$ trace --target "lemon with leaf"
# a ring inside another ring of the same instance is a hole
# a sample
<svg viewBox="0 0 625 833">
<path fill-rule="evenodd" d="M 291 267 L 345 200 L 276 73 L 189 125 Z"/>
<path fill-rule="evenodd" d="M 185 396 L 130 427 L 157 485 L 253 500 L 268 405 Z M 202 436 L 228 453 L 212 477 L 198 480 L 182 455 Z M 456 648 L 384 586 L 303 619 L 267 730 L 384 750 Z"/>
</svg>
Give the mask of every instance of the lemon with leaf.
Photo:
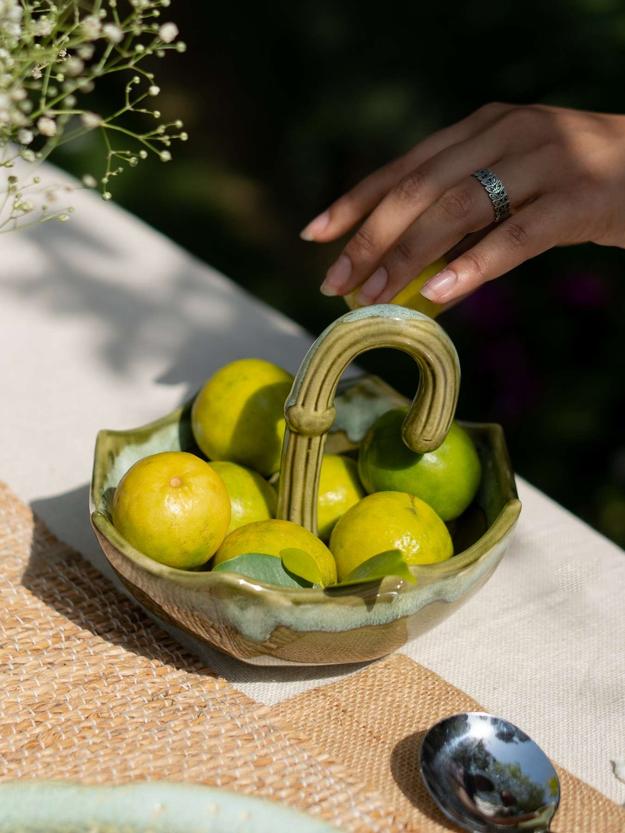
<svg viewBox="0 0 625 833">
<path fill-rule="evenodd" d="M 446 560 L 453 555 L 453 544 L 449 533 L 444 523 L 427 503 L 412 495 L 395 491 L 385 491 L 369 495 L 361 500 L 341 517 L 334 528 L 330 540 L 330 549 L 336 562 L 339 581 L 344 580 L 364 562 L 381 553 L 398 550 L 408 564 L 429 564 Z"/>
<path fill-rule="evenodd" d="M 235 530 L 228 535 L 215 555 L 213 565 L 216 566 L 242 555 L 253 553 L 281 558 L 282 552 L 289 550 L 303 550 L 315 563 L 323 586 L 335 583 L 337 576 L 335 559 L 327 546 L 308 530 L 298 524 L 285 520 L 273 519 L 248 524 Z"/>
</svg>

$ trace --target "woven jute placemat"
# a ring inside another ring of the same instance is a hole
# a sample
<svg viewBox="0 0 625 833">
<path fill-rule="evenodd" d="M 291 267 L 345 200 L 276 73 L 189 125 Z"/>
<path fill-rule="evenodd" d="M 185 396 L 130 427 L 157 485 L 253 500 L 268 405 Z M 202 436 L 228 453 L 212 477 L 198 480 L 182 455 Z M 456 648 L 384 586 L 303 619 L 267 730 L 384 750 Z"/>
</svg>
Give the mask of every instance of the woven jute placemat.
<svg viewBox="0 0 625 833">
<path fill-rule="evenodd" d="M 424 730 L 442 716 L 478 706 L 469 697 L 408 658 L 394 655 L 334 684 L 321 686 L 270 708 L 253 701 L 185 652 L 82 558 L 58 541 L 6 487 L 0 487 L 0 779 L 61 779 L 92 783 L 122 783 L 140 780 L 189 781 L 228 788 L 286 803 L 322 818 L 344 831 L 409 831 L 431 833 L 455 829 L 444 821 L 421 787 L 417 767 L 419 743 Z M 563 797 L 554 828 L 555 833 L 624 833 L 625 810 L 560 768 Z"/>
</svg>

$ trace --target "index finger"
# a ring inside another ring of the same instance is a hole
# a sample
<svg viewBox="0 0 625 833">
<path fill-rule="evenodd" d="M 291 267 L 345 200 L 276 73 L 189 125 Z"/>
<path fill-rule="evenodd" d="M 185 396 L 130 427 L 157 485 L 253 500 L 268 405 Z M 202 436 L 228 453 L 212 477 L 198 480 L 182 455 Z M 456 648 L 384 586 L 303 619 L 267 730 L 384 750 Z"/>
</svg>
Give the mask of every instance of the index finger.
<svg viewBox="0 0 625 833">
<path fill-rule="evenodd" d="M 430 135 L 405 154 L 373 172 L 337 200 L 325 211 L 310 222 L 299 235 L 306 241 L 329 242 L 343 235 L 374 209 L 387 193 L 395 186 L 413 169 L 445 149 L 469 138 L 495 121 L 510 108 L 510 104 L 490 103 L 480 108 L 461 120 Z"/>
</svg>

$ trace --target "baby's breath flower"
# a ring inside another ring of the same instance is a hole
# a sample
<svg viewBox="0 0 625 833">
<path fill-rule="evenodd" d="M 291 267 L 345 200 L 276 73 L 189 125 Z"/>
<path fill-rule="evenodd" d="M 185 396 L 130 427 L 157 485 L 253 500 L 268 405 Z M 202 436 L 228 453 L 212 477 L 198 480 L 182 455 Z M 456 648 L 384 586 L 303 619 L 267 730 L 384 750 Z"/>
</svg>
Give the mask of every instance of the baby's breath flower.
<svg viewBox="0 0 625 833">
<path fill-rule="evenodd" d="M 95 40 L 100 36 L 102 27 L 100 20 L 96 15 L 90 15 L 82 19 L 81 25 L 82 31 L 85 37 L 89 40 Z"/>
<path fill-rule="evenodd" d="M 124 34 L 122 29 L 118 26 L 114 24 L 105 24 L 102 30 L 105 37 L 110 41 L 115 44 L 119 43 L 123 40 Z"/>
<path fill-rule="evenodd" d="M 178 27 L 172 22 L 168 22 L 161 25 L 158 30 L 160 39 L 165 43 L 169 43 L 173 42 L 179 33 Z"/>
<path fill-rule="evenodd" d="M 43 16 L 34 22 L 33 31 L 37 36 L 46 37 L 52 33 L 54 27 L 53 22 L 49 17 Z"/>
<path fill-rule="evenodd" d="M 91 60 L 94 54 L 95 49 L 93 44 L 85 44 L 80 46 L 77 51 L 80 58 L 86 61 Z"/>
<path fill-rule="evenodd" d="M 174 140 L 184 141 L 188 138 L 180 120 L 161 122 L 161 112 L 141 105 L 146 96 L 157 97 L 161 92 L 153 73 L 141 66 L 148 57 L 164 57 L 170 50 L 183 51 L 186 47 L 178 38 L 178 27 L 172 21 L 160 23 L 161 10 L 170 6 L 169 0 L 42 0 L 0 0 L 0 233 L 18 227 L 24 218 L 66 221 L 73 209 L 60 203 L 59 188 L 40 186 L 39 177 L 18 178 L 15 173 L 8 173 L 16 156 L 33 165 L 45 159 L 59 143 L 97 128 L 103 142 L 106 168 L 97 178 L 87 173 L 81 180 L 85 187 L 100 188 L 104 199 L 111 199 L 110 184 L 127 169 L 136 166 L 151 154 L 166 162 L 173 158 L 169 149 Z M 84 106 L 84 96 L 90 94 L 99 78 L 114 73 L 128 73 L 124 86 L 124 103 L 110 115 L 100 115 Z M 126 117 L 131 114 L 153 117 L 158 122 L 142 129 Z M 34 191 L 38 191 L 43 199 L 32 199 Z"/>
<path fill-rule="evenodd" d="M 0 31 L 6 40 L 17 41 L 22 33 L 22 29 L 23 7 L 15 0 L 0 0 Z"/>
<path fill-rule="evenodd" d="M 39 131 L 42 135 L 47 137 L 51 137 L 55 135 L 57 131 L 57 126 L 55 121 L 51 118 L 43 116 L 39 118 L 37 122 L 37 127 Z"/>
<path fill-rule="evenodd" d="M 33 204 L 25 200 L 16 199 L 13 204 L 14 210 L 23 214 L 27 213 L 33 210 L 34 206 Z"/>
<path fill-rule="evenodd" d="M 65 72 L 67 76 L 74 77 L 79 76 L 83 71 L 85 66 L 83 60 L 78 57 L 74 56 L 69 58 L 68 58 L 64 65 Z"/>
<path fill-rule="evenodd" d="M 101 116 L 93 112 L 86 111 L 81 114 L 81 120 L 84 126 L 89 129 L 93 129 L 100 126 L 102 122 Z"/>
</svg>

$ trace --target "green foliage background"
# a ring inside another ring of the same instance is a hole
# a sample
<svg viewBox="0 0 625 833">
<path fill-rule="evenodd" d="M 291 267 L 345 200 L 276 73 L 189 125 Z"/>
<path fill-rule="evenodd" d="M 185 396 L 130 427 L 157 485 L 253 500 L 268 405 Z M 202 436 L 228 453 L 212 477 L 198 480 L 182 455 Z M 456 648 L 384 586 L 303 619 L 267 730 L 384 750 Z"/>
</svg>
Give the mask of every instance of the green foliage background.
<svg viewBox="0 0 625 833">
<path fill-rule="evenodd" d="M 117 179 L 114 196 L 117 201 L 315 333 L 345 309 L 341 300 L 321 298 L 317 287 L 340 247 L 320 247 L 299 241 L 299 228 L 349 186 L 432 131 L 459 118 L 488 100 L 548 103 L 625 113 L 625 3 L 613 0 L 529 0 L 514 2 L 381 3 L 327 0 L 263 4 L 174 1 L 169 11 L 189 46 L 186 55 L 169 57 L 159 66 L 160 108 L 165 116 L 184 118 L 190 142 L 174 147 L 173 163 L 149 162 Z M 623 428 L 625 397 L 625 251 L 585 246 L 553 250 L 487 287 L 440 319 L 458 347 L 463 369 L 460 417 L 504 424 L 516 470 L 619 543 L 625 546 L 625 440 Z M 413 392 L 415 380 L 411 364 L 398 354 L 377 353 L 363 363 L 406 392 Z M 93 138 L 68 148 L 57 161 L 76 173 L 97 172 L 101 152 Z"/>
</svg>

